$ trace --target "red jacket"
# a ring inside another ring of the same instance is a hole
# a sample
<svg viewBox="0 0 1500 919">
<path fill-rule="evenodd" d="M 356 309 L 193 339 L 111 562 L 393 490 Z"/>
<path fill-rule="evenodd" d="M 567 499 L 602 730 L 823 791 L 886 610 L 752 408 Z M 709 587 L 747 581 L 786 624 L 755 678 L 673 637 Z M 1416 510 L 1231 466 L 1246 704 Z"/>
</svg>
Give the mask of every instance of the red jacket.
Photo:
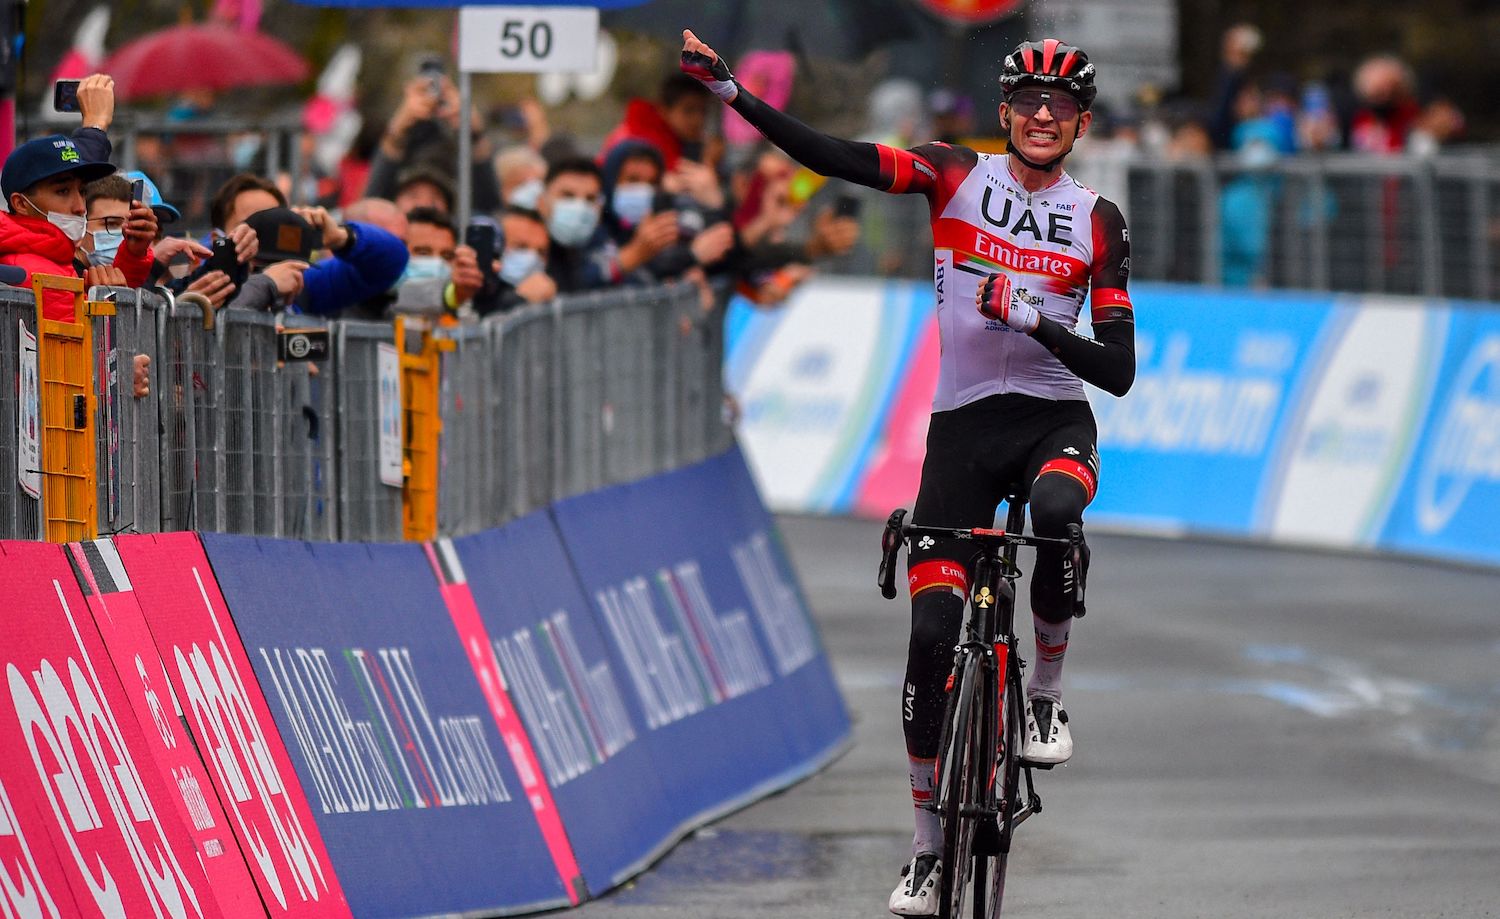
<svg viewBox="0 0 1500 919">
<path fill-rule="evenodd" d="M 43 218 L 0 212 L 0 264 L 14 265 L 27 270 L 26 286 L 30 286 L 32 273 L 81 277 L 74 260 L 75 245 L 59 228 Z M 135 256 L 123 244 L 118 250 L 114 264 L 124 272 L 128 286 L 140 286 L 145 283 L 155 255 L 149 247 L 143 259 Z M 72 294 L 60 291 L 48 291 L 43 298 L 44 318 L 61 321 L 72 321 L 74 317 Z"/>
<path fill-rule="evenodd" d="M 638 140 L 652 145 L 661 152 L 667 170 L 673 169 L 681 155 L 681 143 L 661 114 L 656 104 L 644 99 L 637 98 L 629 101 L 622 122 L 612 130 L 601 145 L 597 161 L 602 165 L 606 160 L 611 150 L 620 143 L 627 140 Z"/>
</svg>

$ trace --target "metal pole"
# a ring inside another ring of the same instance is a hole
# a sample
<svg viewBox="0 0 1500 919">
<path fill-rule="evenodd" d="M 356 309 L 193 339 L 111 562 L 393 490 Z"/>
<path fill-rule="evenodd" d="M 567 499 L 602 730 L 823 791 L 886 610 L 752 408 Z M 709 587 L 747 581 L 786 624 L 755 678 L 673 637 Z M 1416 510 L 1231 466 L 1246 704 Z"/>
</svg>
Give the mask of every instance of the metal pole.
<svg viewBox="0 0 1500 919">
<path fill-rule="evenodd" d="M 457 221 L 460 228 L 468 227 L 472 205 L 472 157 L 472 77 L 470 73 L 460 71 L 458 78 L 460 97 L 460 106 L 458 136 L 458 159 L 457 190 L 458 200 Z"/>
</svg>

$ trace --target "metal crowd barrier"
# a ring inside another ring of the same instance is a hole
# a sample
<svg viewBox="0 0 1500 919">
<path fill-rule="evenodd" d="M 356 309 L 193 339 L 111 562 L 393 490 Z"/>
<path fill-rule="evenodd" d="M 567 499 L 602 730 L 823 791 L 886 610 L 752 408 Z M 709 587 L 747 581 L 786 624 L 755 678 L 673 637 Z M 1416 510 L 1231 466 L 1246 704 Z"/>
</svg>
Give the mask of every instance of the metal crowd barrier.
<svg viewBox="0 0 1500 919">
<path fill-rule="evenodd" d="M 115 301 L 115 316 L 95 316 L 98 529 L 100 533 L 205 530 L 318 540 L 400 540 L 403 533 L 403 482 L 391 469 L 392 446 L 410 474 L 411 414 L 403 413 L 392 322 L 333 321 L 224 308 L 206 319 L 198 305 L 132 289 L 95 289 L 91 296 Z M 429 327 L 407 322 L 405 348 L 415 354 L 427 334 L 451 342 L 439 348 L 437 527 L 443 535 L 467 534 L 542 508 L 555 499 L 691 463 L 726 447 L 732 434 L 721 419 L 722 297 L 706 311 L 694 286 L 616 289 L 563 299 L 479 321 Z M 23 488 L 20 425 L 29 415 L 18 386 L 3 386 L 0 400 L 0 538 L 40 538 L 40 502 Z M 35 332 L 36 308 L 31 291 L 0 286 L 0 374 L 21 379 L 23 328 Z M 278 359 L 278 329 L 328 329 L 331 357 L 319 363 Z M 150 396 L 134 396 L 136 355 L 149 359 Z"/>
<path fill-rule="evenodd" d="M 1118 204 L 1126 216 L 1132 243 L 1133 278 L 1217 285 L 1324 290 L 1489 300 L 1500 298 L 1500 157 L 1454 151 L 1427 158 L 1338 154 L 1285 156 L 1260 169 L 1249 169 L 1233 156 L 1177 161 L 1139 155 L 1120 157 L 1080 150 L 1068 168 L 1078 178 Z M 914 277 L 930 277 L 931 263 L 920 258 L 931 242 L 927 203 L 916 196 L 880 196 L 879 206 L 866 207 L 863 243 L 851 262 L 855 270 Z"/>
</svg>

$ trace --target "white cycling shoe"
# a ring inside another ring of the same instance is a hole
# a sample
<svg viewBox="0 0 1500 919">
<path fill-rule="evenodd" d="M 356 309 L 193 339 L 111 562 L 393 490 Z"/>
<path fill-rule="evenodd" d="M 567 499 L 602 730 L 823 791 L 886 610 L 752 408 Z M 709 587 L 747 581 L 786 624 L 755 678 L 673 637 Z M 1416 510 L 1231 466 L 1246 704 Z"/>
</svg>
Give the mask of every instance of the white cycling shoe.
<svg viewBox="0 0 1500 919">
<path fill-rule="evenodd" d="M 902 869 L 902 879 L 889 898 L 888 907 L 893 914 L 904 916 L 937 916 L 939 895 L 938 888 L 942 873 L 942 860 L 934 853 L 924 853 L 915 856 L 909 864 Z"/>
<path fill-rule="evenodd" d="M 1028 700 L 1026 732 L 1022 758 L 1024 762 L 1040 765 L 1057 765 L 1065 763 L 1072 757 L 1073 745 L 1066 712 L 1053 701 L 1039 697 Z"/>
</svg>

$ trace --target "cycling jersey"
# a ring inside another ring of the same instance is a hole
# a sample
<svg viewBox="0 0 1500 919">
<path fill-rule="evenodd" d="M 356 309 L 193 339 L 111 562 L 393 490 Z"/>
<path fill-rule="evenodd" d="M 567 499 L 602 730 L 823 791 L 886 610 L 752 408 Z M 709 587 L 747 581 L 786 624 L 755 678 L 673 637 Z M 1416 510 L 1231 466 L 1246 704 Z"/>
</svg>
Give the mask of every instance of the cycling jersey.
<svg viewBox="0 0 1500 919">
<path fill-rule="evenodd" d="M 1126 288 L 1130 265 L 1128 231 L 1117 206 L 1063 174 L 1045 189 L 1029 193 L 1010 172 L 1008 157 L 979 154 L 967 148 L 934 143 L 907 150 L 839 139 L 821 133 L 761 102 L 741 87 L 732 106 L 779 147 L 816 172 L 892 193 L 922 193 L 929 201 L 934 241 L 934 278 L 942 352 L 934 411 L 949 410 L 996 393 L 1015 393 L 1055 400 L 1085 400 L 1083 381 L 1122 396 L 1134 379 L 1133 309 Z M 1042 318 L 1036 330 L 1028 335 L 980 314 L 973 303 L 976 288 L 991 272 L 1005 276 L 1012 297 L 1037 308 Z M 1090 292 L 1095 339 L 1075 332 L 1078 315 Z"/>
</svg>

